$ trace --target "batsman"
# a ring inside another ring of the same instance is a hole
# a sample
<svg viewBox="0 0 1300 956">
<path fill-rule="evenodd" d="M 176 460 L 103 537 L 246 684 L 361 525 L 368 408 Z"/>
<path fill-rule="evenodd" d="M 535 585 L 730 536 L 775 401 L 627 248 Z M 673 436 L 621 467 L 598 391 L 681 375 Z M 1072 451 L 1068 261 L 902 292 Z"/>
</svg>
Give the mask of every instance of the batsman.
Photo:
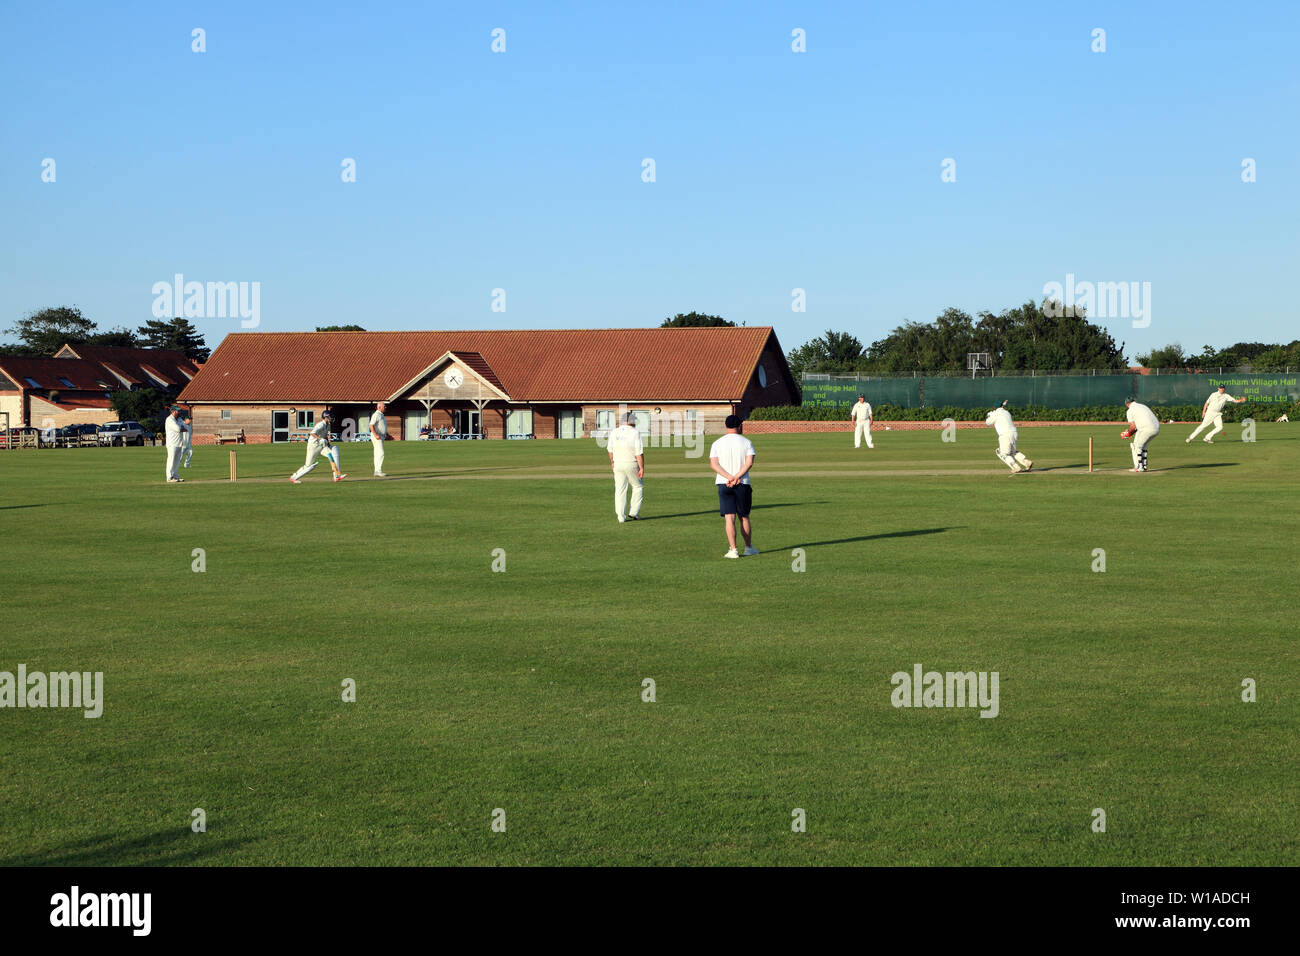
<svg viewBox="0 0 1300 956">
<path fill-rule="evenodd" d="M 1125 403 L 1127 408 L 1126 419 L 1129 423 L 1128 429 L 1121 433 L 1121 437 L 1133 439 L 1131 448 L 1134 467 L 1131 471 L 1142 474 L 1148 470 L 1147 449 L 1150 442 L 1160 431 L 1159 419 L 1149 407 L 1131 398 L 1126 398 Z"/>
<path fill-rule="evenodd" d="M 324 410 L 320 420 L 311 430 L 308 437 L 305 464 L 288 479 L 295 484 L 301 483 L 301 478 L 310 472 L 319 464 L 318 457 L 325 457 L 330 463 L 333 474 L 333 481 L 337 482 L 347 477 L 341 472 L 337 448 L 331 443 L 329 431 L 333 416 L 329 410 Z"/>
<path fill-rule="evenodd" d="M 1017 449 L 1018 431 L 1008 408 L 1008 401 L 1004 400 L 999 407 L 990 411 L 986 417 L 985 425 L 995 428 L 999 443 L 994 455 L 1010 468 L 1012 474 L 1031 471 L 1034 463 Z"/>
</svg>

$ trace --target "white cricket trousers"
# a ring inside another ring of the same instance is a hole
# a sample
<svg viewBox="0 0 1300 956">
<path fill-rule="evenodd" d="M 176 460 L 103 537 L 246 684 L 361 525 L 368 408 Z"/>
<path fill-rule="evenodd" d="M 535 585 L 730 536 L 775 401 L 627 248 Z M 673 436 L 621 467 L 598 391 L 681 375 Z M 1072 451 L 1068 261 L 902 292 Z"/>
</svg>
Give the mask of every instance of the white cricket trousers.
<svg viewBox="0 0 1300 956">
<path fill-rule="evenodd" d="M 179 478 L 179 467 L 183 451 L 182 447 L 178 445 L 168 445 L 166 449 L 167 454 L 166 463 L 166 479 L 175 479 Z"/>
<path fill-rule="evenodd" d="M 995 456 L 1013 470 L 1018 463 L 1022 468 L 1028 465 L 1029 459 L 1017 450 L 1018 432 L 1013 430 L 1010 434 L 1000 435 L 998 448 L 995 452 Z"/>
<path fill-rule="evenodd" d="M 870 425 L 870 421 L 858 421 L 855 427 L 854 448 L 860 447 L 864 436 L 868 449 L 874 448 L 872 441 Z"/>
<path fill-rule="evenodd" d="M 623 522 L 629 512 L 633 517 L 638 516 L 643 500 L 643 479 L 637 476 L 638 468 L 636 462 L 628 464 L 615 464 L 613 468 L 615 481 L 615 512 L 619 521 Z M 630 513 L 627 504 L 627 489 L 631 486 L 631 496 Z"/>
<path fill-rule="evenodd" d="M 1222 415 L 1218 414 L 1210 417 L 1206 417 L 1187 439 L 1189 442 L 1197 437 L 1200 432 L 1208 427 L 1212 424 L 1216 427 L 1205 436 L 1207 441 L 1212 440 L 1214 436 L 1223 430 L 1223 424 Z"/>
<path fill-rule="evenodd" d="M 1145 430 L 1139 429 L 1134 435 L 1131 448 L 1134 468 L 1143 471 L 1147 470 L 1148 465 L 1147 458 L 1147 447 L 1151 440 L 1159 433 L 1159 428 L 1152 430 Z"/>
<path fill-rule="evenodd" d="M 386 441 L 382 440 L 377 441 L 372 437 L 373 454 L 374 464 L 374 473 L 378 475 L 383 473 L 383 467 L 385 459 L 385 449 Z"/>
<path fill-rule="evenodd" d="M 330 452 L 323 442 L 315 438 L 310 438 L 307 443 L 306 459 L 303 467 L 294 473 L 293 478 L 299 479 L 313 470 L 319 464 L 318 457 L 324 457 L 328 460 L 332 460 Z"/>
</svg>

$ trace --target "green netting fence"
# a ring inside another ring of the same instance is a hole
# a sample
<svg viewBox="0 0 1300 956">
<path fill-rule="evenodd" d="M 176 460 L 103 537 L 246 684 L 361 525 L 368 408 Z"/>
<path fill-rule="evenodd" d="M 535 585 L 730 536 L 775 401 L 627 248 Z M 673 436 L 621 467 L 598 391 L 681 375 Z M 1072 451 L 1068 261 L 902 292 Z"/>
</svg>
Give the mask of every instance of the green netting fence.
<svg viewBox="0 0 1300 956">
<path fill-rule="evenodd" d="M 1153 375 L 1131 374 L 1003 376 L 984 376 L 972 379 L 946 376 L 921 376 L 901 378 L 872 378 L 833 377 L 803 381 L 803 404 L 810 406 L 852 404 L 863 393 L 872 404 L 889 404 L 907 408 L 953 406 L 966 408 L 993 407 L 1005 400 L 1014 406 L 1037 406 L 1054 409 L 1121 404 L 1129 395 L 1148 405 L 1198 405 L 1222 383 L 1231 395 L 1256 403 L 1286 405 L 1300 401 L 1300 377 L 1294 374 L 1233 372 L 1220 374 L 1185 374 Z"/>
</svg>

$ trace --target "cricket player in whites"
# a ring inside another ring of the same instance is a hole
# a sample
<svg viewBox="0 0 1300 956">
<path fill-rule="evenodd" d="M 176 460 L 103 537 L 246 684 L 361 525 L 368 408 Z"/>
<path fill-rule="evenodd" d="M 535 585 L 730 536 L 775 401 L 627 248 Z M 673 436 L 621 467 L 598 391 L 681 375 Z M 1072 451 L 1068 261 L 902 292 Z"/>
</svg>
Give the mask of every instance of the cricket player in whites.
<svg viewBox="0 0 1300 956">
<path fill-rule="evenodd" d="M 1018 432 L 1007 408 L 1008 402 L 1004 400 L 999 407 L 989 411 L 984 425 L 994 427 L 997 433 L 999 443 L 995 455 L 1010 468 L 1013 475 L 1022 471 L 1029 472 L 1032 468 L 1033 462 L 1017 450 Z"/>
<path fill-rule="evenodd" d="M 190 466 L 193 452 L 192 441 L 192 410 L 187 410 L 182 421 L 183 432 L 182 441 L 182 467 L 189 468 Z"/>
<path fill-rule="evenodd" d="M 1212 438 L 1223 429 L 1222 410 L 1229 403 L 1245 403 L 1245 398 L 1236 398 L 1226 393 L 1225 386 L 1221 385 L 1208 397 L 1203 407 L 1203 421 L 1184 442 L 1189 443 L 1203 430 L 1213 424 L 1214 428 L 1203 440 L 1207 443 L 1213 444 Z"/>
<path fill-rule="evenodd" d="M 1150 441 L 1159 433 L 1160 425 L 1158 418 L 1149 407 L 1128 397 L 1125 401 L 1127 409 L 1126 420 L 1130 423 L 1128 428 L 1121 433 L 1122 437 L 1133 439 L 1132 447 L 1133 469 L 1134 474 L 1148 471 L 1147 448 Z"/>
<path fill-rule="evenodd" d="M 624 425 L 620 425 L 609 434 L 606 443 L 615 480 L 615 509 L 618 522 L 625 523 L 625 516 L 638 521 L 643 500 L 644 455 L 641 439 L 635 424 L 635 413 L 627 413 Z M 629 511 L 627 503 L 627 492 L 631 485 L 631 502 Z"/>
<path fill-rule="evenodd" d="M 293 483 L 298 484 L 301 478 L 318 466 L 318 456 L 327 458 L 333 472 L 333 479 L 336 483 L 347 476 L 340 471 L 338 457 L 329 437 L 329 428 L 332 423 L 332 413 L 326 410 L 311 431 L 308 438 L 305 464 L 288 479 Z"/>
<path fill-rule="evenodd" d="M 385 456 L 385 443 L 388 439 L 388 435 L 385 415 L 387 403 L 381 401 L 377 403 L 376 410 L 369 419 L 369 428 L 373 450 L 374 470 L 374 477 L 386 477 L 383 467 Z"/>
<path fill-rule="evenodd" d="M 854 440 L 854 448 L 860 448 L 864 435 L 868 449 L 874 449 L 871 434 L 871 425 L 873 418 L 872 406 L 866 402 L 865 395 L 860 394 L 857 403 L 852 407 L 850 419 L 855 423 Z"/>
<path fill-rule="evenodd" d="M 184 482 L 179 475 L 179 467 L 183 450 L 185 427 L 180 418 L 181 411 L 180 406 L 173 405 L 168 408 L 168 415 L 165 421 L 166 466 L 166 481 L 170 483 Z"/>
</svg>

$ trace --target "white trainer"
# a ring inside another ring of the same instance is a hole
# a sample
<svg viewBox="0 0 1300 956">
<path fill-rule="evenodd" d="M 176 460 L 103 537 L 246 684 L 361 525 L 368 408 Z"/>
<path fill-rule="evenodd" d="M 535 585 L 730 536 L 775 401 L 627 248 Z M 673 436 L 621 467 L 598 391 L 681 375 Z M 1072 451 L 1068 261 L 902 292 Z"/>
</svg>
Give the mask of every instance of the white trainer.
<svg viewBox="0 0 1300 956">
<path fill-rule="evenodd" d="M 724 553 L 724 558 L 731 559 L 738 559 L 740 556 L 738 552 L 735 548 L 731 548 L 725 555 Z"/>
</svg>

